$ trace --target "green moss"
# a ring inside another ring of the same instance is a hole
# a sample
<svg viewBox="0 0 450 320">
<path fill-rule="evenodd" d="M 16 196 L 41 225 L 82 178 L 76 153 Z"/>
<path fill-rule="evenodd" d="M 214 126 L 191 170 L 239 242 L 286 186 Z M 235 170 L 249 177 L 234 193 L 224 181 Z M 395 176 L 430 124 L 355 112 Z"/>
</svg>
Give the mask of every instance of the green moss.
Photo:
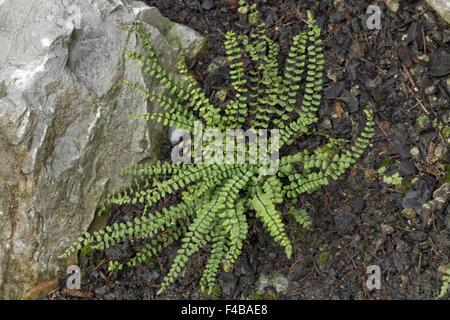
<svg viewBox="0 0 450 320">
<path fill-rule="evenodd" d="M 381 166 L 388 166 L 392 163 L 392 159 L 388 157 L 384 157 L 386 158 L 383 158 L 381 162 Z"/>
<path fill-rule="evenodd" d="M 329 260 L 329 256 L 330 256 L 329 252 L 322 252 L 319 257 L 319 262 L 322 266 L 326 264 Z"/>
<path fill-rule="evenodd" d="M 255 292 L 253 293 L 248 296 L 248 300 L 264 300 L 264 296 Z"/>
<path fill-rule="evenodd" d="M 409 182 L 405 182 L 407 183 L 404 183 L 401 191 L 403 192 L 401 193 L 407 194 L 411 187 L 411 183 Z"/>
<path fill-rule="evenodd" d="M 266 298 L 261 294 L 259 294 L 255 292 L 253 292 L 248 296 L 248 300 L 277 300 L 280 298 L 276 297 L 278 296 L 272 295 Z"/>
<path fill-rule="evenodd" d="M 295 239 L 299 242 L 310 245 L 313 243 L 312 233 L 310 232 L 299 224 L 298 224 L 293 215 L 289 215 L 287 218 L 288 222 L 289 230 L 293 237 Z"/>
<path fill-rule="evenodd" d="M 441 184 L 445 183 L 450 182 L 450 164 L 448 164 L 445 166 L 446 170 L 446 174 L 444 178 L 443 178 L 441 182 L 443 183 Z"/>
</svg>

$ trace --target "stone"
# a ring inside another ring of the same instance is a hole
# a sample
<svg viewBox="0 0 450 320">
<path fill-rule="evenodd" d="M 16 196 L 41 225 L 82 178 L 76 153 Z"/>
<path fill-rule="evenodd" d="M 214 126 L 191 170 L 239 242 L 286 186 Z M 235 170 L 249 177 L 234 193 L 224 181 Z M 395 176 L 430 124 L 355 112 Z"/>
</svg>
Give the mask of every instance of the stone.
<svg viewBox="0 0 450 320">
<path fill-rule="evenodd" d="M 208 10 L 212 9 L 213 5 L 213 0 L 204 0 L 202 3 L 202 8 L 206 10 Z"/>
<path fill-rule="evenodd" d="M 289 281 L 286 277 L 281 274 L 277 273 L 278 274 L 273 275 L 272 281 L 272 285 L 276 292 L 279 293 L 283 293 L 287 291 L 289 283 Z"/>
<path fill-rule="evenodd" d="M 334 217 L 334 220 L 337 232 L 341 235 L 345 235 L 346 233 L 350 231 L 357 216 L 355 214 L 342 210 Z"/>
<path fill-rule="evenodd" d="M 362 212 L 364 210 L 365 206 L 365 202 L 363 197 L 361 196 L 356 196 L 353 201 L 353 213 L 358 214 Z"/>
<path fill-rule="evenodd" d="M 450 2 L 447 0 L 425 0 L 447 23 L 450 23 Z"/>
<path fill-rule="evenodd" d="M 420 152 L 418 147 L 412 147 L 410 151 L 411 157 L 416 160 L 419 160 L 420 158 Z"/>
<path fill-rule="evenodd" d="M 97 206 L 108 191 L 126 187 L 128 178 L 117 176 L 122 168 L 130 164 L 157 157 L 160 143 L 167 131 L 160 125 L 146 121 L 128 119 L 128 114 L 153 112 L 159 110 L 158 106 L 147 102 L 139 95 L 122 83 L 123 78 L 141 83 L 150 89 L 163 90 L 158 82 L 145 75 L 124 54 L 124 49 L 133 50 L 141 46 L 132 24 L 138 18 L 152 34 L 150 38 L 151 44 L 161 53 L 160 62 L 168 70 L 175 71 L 178 60 L 190 60 L 204 50 L 207 42 L 199 33 L 164 18 L 156 8 L 151 8 L 141 2 L 103 1 L 98 0 L 80 1 L 34 0 L 32 7 L 27 0 L 0 1 L 0 43 L 4 44 L 0 54 L 0 182 L 0 299 L 22 299 L 29 288 L 53 278 L 70 263 L 56 258 L 91 225 Z"/>
<path fill-rule="evenodd" d="M 348 117 L 345 117 L 341 118 L 336 118 L 332 119 L 332 123 L 335 134 L 340 138 L 347 138 L 351 136 L 352 128 L 352 122 L 350 118 Z"/>
<path fill-rule="evenodd" d="M 426 95 L 434 95 L 437 91 L 437 90 L 436 86 L 432 86 L 434 85 L 427 87 L 426 87 L 424 91 Z"/>
<path fill-rule="evenodd" d="M 287 290 L 289 285 L 289 281 L 286 277 L 281 274 L 277 272 L 274 273 L 269 275 L 263 274 L 261 274 L 257 283 L 257 293 L 262 294 L 264 294 L 267 287 L 272 287 L 276 292 L 277 293 L 283 293 Z"/>
<path fill-rule="evenodd" d="M 381 228 L 383 233 L 388 234 L 390 234 L 394 232 L 396 230 L 393 227 L 386 224 L 381 224 Z"/>
<path fill-rule="evenodd" d="M 417 169 L 416 168 L 411 162 L 407 160 L 402 160 L 404 161 L 401 161 L 399 166 L 398 169 L 399 173 L 403 176 L 415 174 L 417 173 Z"/>
<path fill-rule="evenodd" d="M 445 76 L 449 74 L 450 74 L 450 53 L 448 53 L 444 50 L 439 49 L 439 50 L 434 51 L 431 55 L 430 60 L 428 64 L 428 73 L 433 76 L 438 77 Z"/>
<path fill-rule="evenodd" d="M 332 124 L 330 119 L 326 117 L 327 118 L 324 118 L 322 122 L 321 121 L 320 126 L 324 128 L 324 129 L 328 129 L 328 130 L 332 129 Z"/>
<path fill-rule="evenodd" d="M 336 98 L 340 96 L 344 88 L 344 83 L 345 82 L 341 81 L 336 84 L 337 85 L 330 86 L 324 89 L 324 95 L 327 97 L 332 98 Z"/>
<path fill-rule="evenodd" d="M 349 112 L 352 113 L 357 112 L 359 107 L 359 102 L 357 98 L 351 92 L 347 90 L 344 90 L 342 95 L 341 96 L 342 99 L 345 103 Z"/>
<path fill-rule="evenodd" d="M 406 194 L 402 201 L 402 204 L 403 208 L 410 208 L 414 209 L 417 214 L 420 214 L 422 210 L 422 205 L 430 198 L 431 194 L 430 190 L 426 189 L 420 189 L 422 190 L 415 191 L 411 191 Z"/>
<path fill-rule="evenodd" d="M 401 212 L 405 218 L 412 220 L 416 218 L 417 216 L 414 210 L 415 209 L 410 208 L 406 208 L 401 211 Z"/>
<path fill-rule="evenodd" d="M 450 214 L 447 214 L 445 217 L 445 224 L 447 228 L 447 229 L 450 233 Z"/>
<path fill-rule="evenodd" d="M 426 233 L 419 231 L 415 231 L 407 234 L 407 239 L 414 242 L 421 242 L 426 240 L 427 238 L 427 237 Z"/>
<path fill-rule="evenodd" d="M 222 289 L 222 292 L 227 296 L 232 296 L 235 290 L 238 280 L 238 278 L 231 272 L 225 272 L 218 277 L 218 281 Z"/>
<path fill-rule="evenodd" d="M 422 205 L 422 212 L 430 214 L 433 213 L 442 213 L 446 207 L 447 204 L 450 197 L 450 182 L 446 182 L 433 192 L 433 199 Z"/>
<path fill-rule="evenodd" d="M 394 13 L 398 11 L 400 4 L 399 6 L 399 1 L 397 0 L 386 0 L 385 2 L 387 7 L 393 12 L 394 12 Z"/>
</svg>

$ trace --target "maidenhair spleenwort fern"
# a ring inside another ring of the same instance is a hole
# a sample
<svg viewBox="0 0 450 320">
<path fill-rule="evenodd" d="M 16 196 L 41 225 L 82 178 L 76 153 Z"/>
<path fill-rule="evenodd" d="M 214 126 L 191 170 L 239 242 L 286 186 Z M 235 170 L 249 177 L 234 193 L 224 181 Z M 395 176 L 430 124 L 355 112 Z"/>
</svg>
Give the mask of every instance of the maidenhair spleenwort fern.
<svg viewBox="0 0 450 320">
<path fill-rule="evenodd" d="M 330 179 L 336 180 L 362 155 L 373 133 L 374 122 L 371 113 L 365 109 L 367 120 L 364 128 L 352 146 L 345 148 L 333 140 L 311 152 L 307 150 L 279 158 L 279 172 L 269 176 L 263 175 L 260 170 L 263 164 L 228 164 L 206 163 L 180 164 L 161 162 L 152 165 L 134 164 L 123 170 L 121 174 L 134 176 L 126 190 L 120 192 L 116 190 L 107 195 L 99 211 L 104 212 L 107 206 L 141 203 L 144 207 L 142 214 L 125 223 L 117 223 L 102 230 L 82 235 L 61 257 L 66 257 L 85 246 L 101 250 L 131 239 L 149 239 L 148 244 L 127 261 L 110 261 L 110 269 L 133 266 L 150 258 L 169 244 L 181 239 L 181 246 L 157 294 L 167 289 L 176 279 L 190 257 L 206 246 L 211 250 L 200 281 L 202 291 L 212 292 L 220 265 L 226 270 L 230 270 L 242 250 L 248 231 L 248 216 L 252 215 L 261 220 L 265 228 L 290 258 L 292 253 L 292 246 L 285 229 L 280 204 L 289 199 L 296 200 L 301 194 L 310 193 L 329 183 Z M 324 58 L 320 30 L 308 11 L 308 30 L 294 37 L 283 69 L 279 65 L 277 44 L 267 36 L 265 24 L 261 20 L 255 5 L 247 6 L 241 0 L 241 6 L 245 6 L 256 24 L 250 36 L 227 32 L 225 43 L 234 95 L 225 108 L 215 107 L 205 95 L 192 76 L 182 67 L 183 79 L 165 70 L 158 61 L 158 54 L 150 44 L 149 35 L 141 22 L 136 22 L 137 32 L 142 41 L 145 52 L 125 52 L 144 72 L 157 79 L 166 88 L 166 92 L 158 94 L 136 83 L 125 80 L 126 84 L 150 101 L 159 103 L 165 112 L 130 116 L 160 121 L 194 133 L 194 123 L 201 120 L 204 131 L 209 128 L 230 129 L 279 129 L 280 148 L 305 135 L 316 134 L 314 127 L 318 120 L 317 113 L 321 101 Z M 167 196 L 181 193 L 181 201 L 160 211 L 153 210 L 154 205 Z M 303 211 L 302 224 L 309 225 L 308 219 Z"/>
</svg>

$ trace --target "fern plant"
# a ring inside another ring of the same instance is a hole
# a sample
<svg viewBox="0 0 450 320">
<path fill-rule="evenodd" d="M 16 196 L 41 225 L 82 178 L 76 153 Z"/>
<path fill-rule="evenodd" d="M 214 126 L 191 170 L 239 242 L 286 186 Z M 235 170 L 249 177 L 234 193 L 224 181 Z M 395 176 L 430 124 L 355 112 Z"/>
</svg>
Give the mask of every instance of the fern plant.
<svg viewBox="0 0 450 320">
<path fill-rule="evenodd" d="M 292 253 L 292 245 L 286 233 L 281 207 L 284 199 L 295 199 L 305 193 L 311 193 L 342 175 L 363 153 L 373 133 L 374 122 L 371 113 L 365 109 L 366 124 L 354 144 L 347 148 L 334 139 L 314 151 L 304 150 L 296 154 L 280 157 L 278 173 L 268 176 L 261 173 L 263 162 L 225 164 L 206 162 L 189 164 L 181 163 L 157 162 L 153 164 L 132 164 L 120 174 L 133 176 L 128 189 L 121 191 L 115 190 L 107 195 L 99 210 L 100 215 L 108 206 L 141 203 L 144 208 L 142 214 L 125 223 L 116 223 L 92 234 L 87 232 L 68 248 L 61 257 L 65 257 L 86 245 L 101 250 L 130 239 L 149 239 L 148 243 L 134 256 L 127 261 L 110 261 L 110 269 L 130 267 L 147 260 L 172 243 L 180 239 L 181 244 L 168 273 L 163 280 L 158 295 L 167 289 L 177 278 L 189 259 L 203 247 L 210 247 L 210 255 L 204 269 L 200 284 L 202 291 L 211 293 L 221 264 L 225 270 L 230 270 L 241 252 L 248 233 L 248 218 L 253 216 L 260 220 L 269 234 L 284 250 L 289 259 Z M 135 115 L 131 118 L 154 119 L 167 125 L 175 125 L 193 134 L 199 133 L 194 123 L 201 120 L 203 132 L 210 128 L 229 129 L 259 129 L 272 128 L 279 129 L 280 147 L 287 146 L 302 136 L 316 134 L 314 127 L 318 120 L 317 113 L 321 101 L 324 58 L 320 29 L 308 11 L 308 30 L 294 37 L 284 67 L 280 68 L 278 60 L 279 46 L 267 36 L 265 24 L 261 20 L 255 5 L 248 6 L 241 2 L 256 24 L 251 35 L 238 35 L 231 31 L 227 33 L 225 43 L 234 95 L 224 108 L 216 107 L 205 95 L 193 77 L 188 74 L 185 65 L 181 66 L 182 79 L 164 69 L 158 61 L 159 54 L 149 43 L 150 34 L 140 22 L 136 23 L 137 32 L 142 41 L 144 52 L 124 51 L 144 72 L 156 78 L 166 89 L 166 93 L 158 93 L 126 79 L 126 84 L 148 100 L 159 104 L 164 112 Z M 181 198 L 180 202 L 159 211 L 154 206 L 167 196 L 176 194 Z M 301 212 L 297 219 L 304 225 L 310 224 L 305 212 Z M 188 149 L 193 155 L 195 150 Z"/>
<path fill-rule="evenodd" d="M 450 137 L 450 129 L 446 123 L 442 121 L 438 121 L 436 118 L 431 121 L 429 117 L 426 115 L 422 115 L 416 119 L 418 124 L 422 128 L 426 126 L 426 124 L 431 122 L 431 126 L 436 130 L 441 133 L 443 137 L 448 138 Z"/>
<path fill-rule="evenodd" d="M 445 270 L 445 275 L 442 276 L 442 281 L 443 281 L 440 292 L 438 298 L 444 298 L 448 291 L 450 287 L 450 268 L 449 268 Z"/>
</svg>

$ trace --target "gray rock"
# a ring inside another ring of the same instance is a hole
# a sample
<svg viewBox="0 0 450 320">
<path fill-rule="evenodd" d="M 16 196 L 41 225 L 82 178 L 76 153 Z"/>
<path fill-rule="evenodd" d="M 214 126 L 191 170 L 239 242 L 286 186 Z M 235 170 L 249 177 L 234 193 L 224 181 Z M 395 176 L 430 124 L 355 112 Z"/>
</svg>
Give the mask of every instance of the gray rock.
<svg viewBox="0 0 450 320">
<path fill-rule="evenodd" d="M 415 242 L 421 242 L 426 240 L 427 238 L 427 237 L 426 233 L 418 231 L 413 231 L 415 232 L 408 233 L 408 239 Z"/>
<path fill-rule="evenodd" d="M 289 284 L 289 280 L 284 276 L 281 274 L 277 272 L 274 273 L 270 275 L 261 274 L 259 279 L 257 283 L 257 293 L 262 294 L 264 294 L 267 287 L 271 287 L 278 293 L 282 293 L 286 292 L 287 289 Z"/>
<path fill-rule="evenodd" d="M 337 85 L 330 86 L 324 89 L 324 94 L 326 97 L 335 98 L 339 97 L 341 94 L 344 88 L 344 83 L 345 82 L 341 81 L 336 84 Z"/>
<path fill-rule="evenodd" d="M 416 191 L 412 191 L 408 192 L 404 198 L 403 197 L 402 204 L 403 208 L 410 208 L 414 209 L 417 214 L 421 214 L 422 210 L 422 206 L 426 201 L 430 199 L 431 194 L 430 190 L 424 188 L 423 189 Z M 423 186 L 425 185 L 424 183 Z"/>
<path fill-rule="evenodd" d="M 357 112 L 359 108 L 359 102 L 357 98 L 349 91 L 345 89 L 343 92 L 343 94 L 341 96 L 342 99 L 345 103 L 349 112 L 352 113 Z"/>
<path fill-rule="evenodd" d="M 277 293 L 282 293 L 287 291 L 289 283 L 289 281 L 286 277 L 281 274 L 275 274 L 272 279 L 272 285 Z"/>
<path fill-rule="evenodd" d="M 238 275 L 251 276 L 249 275 L 253 276 L 254 275 L 254 271 L 251 267 L 247 260 L 246 256 L 242 255 L 240 256 L 239 256 L 235 263 L 233 267 L 234 273 L 235 275 L 240 276 Z"/>
<path fill-rule="evenodd" d="M 393 254 L 393 258 L 394 264 L 397 270 L 400 272 L 404 271 L 407 267 L 407 255 L 403 253 L 398 252 L 394 252 Z"/>
<path fill-rule="evenodd" d="M 222 289 L 222 291 L 226 296 L 230 296 L 233 295 L 235 289 L 237 284 L 238 278 L 231 272 L 224 272 L 219 276 L 218 281 Z"/>
<path fill-rule="evenodd" d="M 213 6 L 213 0 L 203 0 L 202 4 L 202 8 L 206 10 L 210 10 Z"/>
<path fill-rule="evenodd" d="M 444 76 L 450 73 L 450 54 L 443 50 L 436 50 L 431 56 L 431 60 L 430 58 L 428 73 L 433 76 L 438 77 Z"/>
<path fill-rule="evenodd" d="M 400 175 L 404 176 L 414 174 L 418 173 L 416 168 L 411 162 L 407 160 L 403 160 L 402 162 L 401 160 L 398 170 L 400 174 Z"/>
<path fill-rule="evenodd" d="M 336 227 L 337 232 L 341 235 L 343 235 L 350 231 L 357 216 L 355 214 L 342 210 L 334 217 L 334 220 Z"/>
<path fill-rule="evenodd" d="M 427 3 L 448 23 L 450 23 L 450 4 L 448 0 L 426 0 Z"/>
<path fill-rule="evenodd" d="M 353 201 L 353 211 L 355 214 L 359 214 L 360 213 L 364 210 L 365 206 L 365 202 L 362 196 L 356 196 Z"/>
<path fill-rule="evenodd" d="M 87 230 L 93 219 L 95 211 L 105 193 L 126 186 L 126 178 L 117 177 L 121 168 L 145 159 L 154 159 L 157 155 L 159 142 L 165 134 L 162 127 L 151 122 L 128 119 L 127 114 L 152 112 L 159 107 L 144 101 L 142 97 L 121 83 L 124 78 L 144 84 L 149 88 L 162 89 L 156 81 L 145 76 L 123 53 L 124 48 L 134 50 L 139 44 L 132 25 L 136 19 L 141 20 L 152 34 L 150 40 L 153 46 L 162 53 L 160 59 L 162 66 L 174 72 L 177 60 L 192 58 L 205 48 L 206 40 L 196 32 L 162 17 L 157 8 L 151 8 L 141 2 L 132 1 L 125 7 L 123 1 L 77 1 L 38 0 L 32 1 L 1 1 L 0 20 L 0 43 L 4 44 L 0 54 L 0 182 L 0 299 L 23 298 L 27 290 L 35 284 L 54 278 L 55 274 L 66 267 L 66 262 L 58 260 L 57 256 L 82 233 Z"/>
<path fill-rule="evenodd" d="M 351 135 L 352 127 L 352 122 L 350 118 L 349 117 L 345 117 L 343 118 L 336 118 L 332 119 L 332 123 L 334 131 L 337 136 L 341 138 L 347 138 Z"/>
<path fill-rule="evenodd" d="M 450 231 L 450 214 L 447 214 L 445 217 L 445 224 L 447 228 L 448 231 Z"/>
<path fill-rule="evenodd" d="M 450 183 L 448 182 L 443 184 L 437 189 L 433 192 L 433 199 L 422 205 L 422 211 L 427 213 L 430 214 L 434 212 L 438 213 L 442 213 L 445 208 L 450 197 Z"/>
</svg>

